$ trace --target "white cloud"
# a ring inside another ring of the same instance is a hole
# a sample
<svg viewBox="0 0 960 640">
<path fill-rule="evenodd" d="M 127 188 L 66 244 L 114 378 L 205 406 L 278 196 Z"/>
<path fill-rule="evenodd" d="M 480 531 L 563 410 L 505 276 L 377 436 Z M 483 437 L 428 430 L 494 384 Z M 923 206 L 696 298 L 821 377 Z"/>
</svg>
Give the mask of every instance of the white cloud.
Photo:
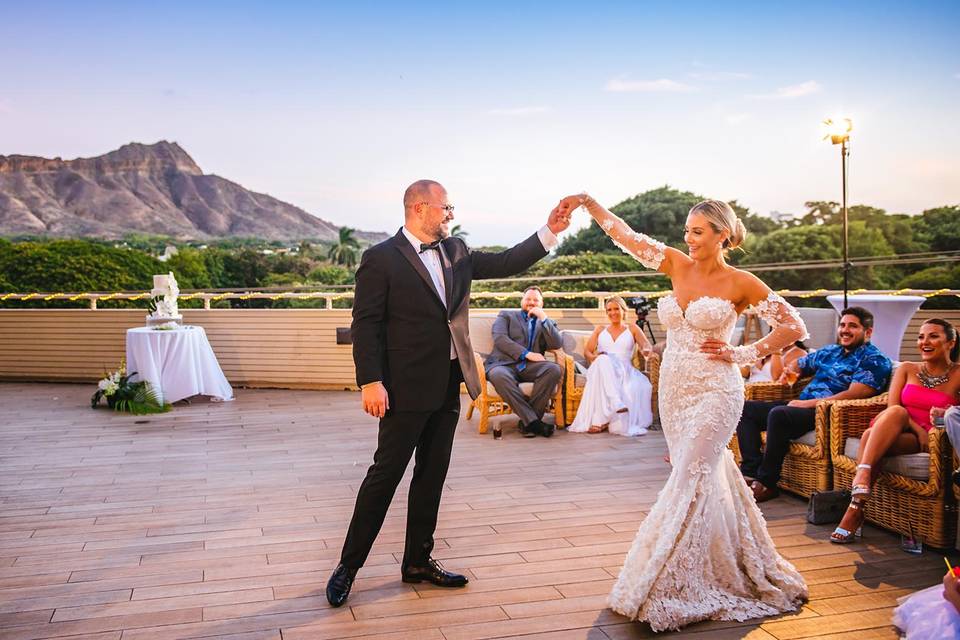
<svg viewBox="0 0 960 640">
<path fill-rule="evenodd" d="M 655 80 L 645 81 L 639 81 L 629 80 L 621 77 L 612 79 L 605 85 L 605 90 L 611 92 L 689 92 L 697 90 L 694 87 L 674 80 L 663 78 Z"/>
<path fill-rule="evenodd" d="M 746 113 L 735 113 L 733 114 L 729 114 L 724 117 L 724 120 L 728 125 L 735 126 L 739 125 L 747 121 L 752 118 L 752 114 Z"/>
<path fill-rule="evenodd" d="M 528 107 L 508 108 L 492 109 L 488 111 L 488 115 L 501 116 L 506 116 L 519 117 L 528 116 L 545 113 L 550 111 L 549 107 L 539 106 L 526 106 Z"/>
<path fill-rule="evenodd" d="M 778 88 L 775 92 L 767 94 L 754 94 L 749 97 L 763 99 L 789 99 L 796 98 L 816 93 L 822 91 L 822 86 L 815 81 L 810 80 L 799 84 Z"/>
<path fill-rule="evenodd" d="M 694 72 L 688 73 L 688 77 L 699 80 L 716 81 L 749 79 L 753 77 L 750 73 L 731 71 L 706 71 L 702 72 Z"/>
</svg>

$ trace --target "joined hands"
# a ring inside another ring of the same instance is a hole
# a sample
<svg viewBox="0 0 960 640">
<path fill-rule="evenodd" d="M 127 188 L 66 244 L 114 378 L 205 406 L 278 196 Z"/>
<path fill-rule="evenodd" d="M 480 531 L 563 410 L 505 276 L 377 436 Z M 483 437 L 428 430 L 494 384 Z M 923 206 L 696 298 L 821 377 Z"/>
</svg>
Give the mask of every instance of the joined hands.
<svg viewBox="0 0 960 640">
<path fill-rule="evenodd" d="M 547 223 L 550 228 L 555 234 L 565 230 L 569 227 L 573 211 L 582 205 L 586 194 L 565 196 L 551 212 Z"/>
</svg>

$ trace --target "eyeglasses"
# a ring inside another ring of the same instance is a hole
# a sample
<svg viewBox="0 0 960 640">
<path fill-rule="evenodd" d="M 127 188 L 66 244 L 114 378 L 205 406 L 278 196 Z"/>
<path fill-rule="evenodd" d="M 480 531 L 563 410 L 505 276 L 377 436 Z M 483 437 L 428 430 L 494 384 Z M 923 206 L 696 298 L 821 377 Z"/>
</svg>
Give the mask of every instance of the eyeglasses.
<svg viewBox="0 0 960 640">
<path fill-rule="evenodd" d="M 419 203 L 424 204 L 428 206 L 436 206 L 448 213 L 453 213 L 455 209 L 455 206 L 450 204 L 442 205 L 437 205 L 424 202 Z"/>
</svg>

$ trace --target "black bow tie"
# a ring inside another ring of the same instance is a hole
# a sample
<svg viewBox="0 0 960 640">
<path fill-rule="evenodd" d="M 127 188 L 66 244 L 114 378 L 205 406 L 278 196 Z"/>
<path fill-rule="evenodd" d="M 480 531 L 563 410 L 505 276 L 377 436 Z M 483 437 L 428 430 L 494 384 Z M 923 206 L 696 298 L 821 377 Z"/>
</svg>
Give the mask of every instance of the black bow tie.
<svg viewBox="0 0 960 640">
<path fill-rule="evenodd" d="M 440 244 L 441 240 L 438 240 L 431 243 L 421 243 L 420 245 L 419 254 L 429 250 L 435 250 L 439 252 L 440 248 Z"/>
</svg>

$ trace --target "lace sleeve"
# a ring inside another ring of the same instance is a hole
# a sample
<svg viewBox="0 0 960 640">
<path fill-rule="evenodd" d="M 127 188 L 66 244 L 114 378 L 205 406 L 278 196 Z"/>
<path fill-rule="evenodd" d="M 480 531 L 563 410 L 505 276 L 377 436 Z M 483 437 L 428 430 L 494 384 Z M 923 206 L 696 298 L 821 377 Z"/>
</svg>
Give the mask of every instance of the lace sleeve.
<svg viewBox="0 0 960 640">
<path fill-rule="evenodd" d="M 665 244 L 655 240 L 644 234 L 636 232 L 620 218 L 606 209 L 585 193 L 581 198 L 580 203 L 597 222 L 601 228 L 619 248 L 639 261 L 643 266 L 657 271 L 665 258 Z"/>
<path fill-rule="evenodd" d="M 771 291 L 765 298 L 754 304 L 759 317 L 768 323 L 771 328 L 771 332 L 754 343 L 733 348 L 733 361 L 740 366 L 749 364 L 767 355 L 777 352 L 799 340 L 804 340 L 810 338 L 805 325 L 798 311 L 779 295 Z"/>
</svg>

